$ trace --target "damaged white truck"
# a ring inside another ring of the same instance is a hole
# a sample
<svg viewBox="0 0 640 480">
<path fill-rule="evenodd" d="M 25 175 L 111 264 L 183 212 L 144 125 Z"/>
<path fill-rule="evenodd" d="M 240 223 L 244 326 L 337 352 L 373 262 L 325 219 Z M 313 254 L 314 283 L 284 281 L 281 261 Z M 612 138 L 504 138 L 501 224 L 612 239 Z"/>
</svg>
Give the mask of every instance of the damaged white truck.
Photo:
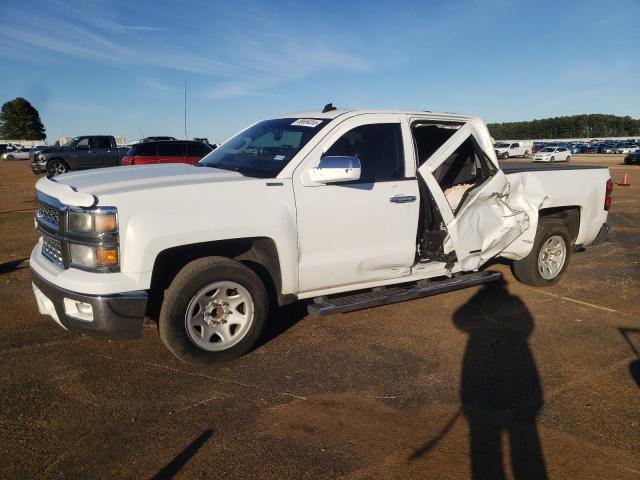
<svg viewBox="0 0 640 480">
<path fill-rule="evenodd" d="M 522 164 L 500 168 L 485 124 L 475 116 L 421 112 L 336 110 L 330 107 L 320 111 L 293 114 L 258 122 L 242 131 L 193 166 L 178 164 L 120 167 L 42 178 L 37 183 L 36 224 L 41 236 L 30 257 L 34 291 L 40 310 L 71 331 L 114 339 L 140 337 L 144 317 L 156 319 L 161 339 L 172 353 L 184 361 L 206 363 L 230 359 L 246 353 L 257 343 L 274 306 L 310 298 L 309 313 L 319 316 L 408 300 L 484 283 L 499 278 L 500 273 L 481 270 L 489 260 L 500 257 L 513 262 L 513 272 L 520 281 L 537 286 L 553 285 L 566 269 L 573 250 L 601 241 L 606 235 L 612 185 L 608 168 Z"/>
</svg>

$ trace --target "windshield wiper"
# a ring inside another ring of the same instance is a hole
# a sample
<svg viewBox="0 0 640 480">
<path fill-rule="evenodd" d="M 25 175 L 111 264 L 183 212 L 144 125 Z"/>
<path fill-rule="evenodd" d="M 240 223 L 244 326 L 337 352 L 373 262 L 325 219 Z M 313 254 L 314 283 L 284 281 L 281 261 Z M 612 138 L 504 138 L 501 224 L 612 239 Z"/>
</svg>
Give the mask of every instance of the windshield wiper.
<svg viewBox="0 0 640 480">
<path fill-rule="evenodd" d="M 212 164 L 207 164 L 205 163 L 201 164 L 199 163 L 195 165 L 205 166 L 211 168 L 215 168 L 233 171 L 240 173 L 244 176 L 244 174 L 242 168 L 240 167 L 227 164 L 218 163 Z"/>
</svg>

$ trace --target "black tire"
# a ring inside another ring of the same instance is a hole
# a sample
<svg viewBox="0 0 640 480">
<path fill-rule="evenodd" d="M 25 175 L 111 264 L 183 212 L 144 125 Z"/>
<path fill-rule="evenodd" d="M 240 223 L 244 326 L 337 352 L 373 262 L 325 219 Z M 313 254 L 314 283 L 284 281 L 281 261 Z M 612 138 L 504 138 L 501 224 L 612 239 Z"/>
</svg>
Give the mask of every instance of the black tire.
<svg viewBox="0 0 640 480">
<path fill-rule="evenodd" d="M 507 159 L 509 158 L 509 154 L 508 152 L 504 152 L 502 155 L 502 159 Z"/>
<path fill-rule="evenodd" d="M 65 173 L 69 171 L 68 165 L 64 161 L 60 160 L 51 160 L 47 165 L 47 176 L 53 176 Z"/>
<path fill-rule="evenodd" d="M 565 161 L 568 162 L 571 160 L 571 156 L 567 156 Z"/>
<path fill-rule="evenodd" d="M 529 151 L 525 151 L 524 153 L 524 157 L 526 158 L 529 157 L 530 153 Z"/>
<path fill-rule="evenodd" d="M 14 156 L 12 155 L 8 155 L 7 157 L 6 155 L 6 160 L 13 160 L 14 158 Z"/>
<path fill-rule="evenodd" d="M 247 353 L 258 341 L 265 327 L 269 311 L 268 295 L 263 283 L 255 272 L 235 260 L 223 257 L 205 257 L 190 262 L 177 274 L 166 291 L 160 312 L 158 328 L 161 339 L 167 348 L 179 359 L 189 363 L 208 364 L 231 360 Z M 251 295 L 254 307 L 253 319 L 247 332 L 238 343 L 225 350 L 219 351 L 209 351 L 199 347 L 191 340 L 187 332 L 185 316 L 192 300 L 205 286 L 220 281 L 232 281 L 244 287 Z"/>
<path fill-rule="evenodd" d="M 553 155 L 550 159 L 551 164 L 552 163 L 555 162 L 555 158 Z"/>
<path fill-rule="evenodd" d="M 570 236 L 567 228 L 563 221 L 555 218 L 541 218 L 538 227 L 532 250 L 528 256 L 520 260 L 513 262 L 512 269 L 514 276 L 521 282 L 530 285 L 540 287 L 550 286 L 556 284 L 565 271 L 569 263 L 570 259 L 572 246 Z M 551 279 L 547 279 L 543 278 L 538 269 L 538 258 L 541 250 L 545 242 L 551 237 L 556 235 L 560 236 L 564 239 L 566 250 L 566 254 L 564 264 L 559 272 Z"/>
</svg>

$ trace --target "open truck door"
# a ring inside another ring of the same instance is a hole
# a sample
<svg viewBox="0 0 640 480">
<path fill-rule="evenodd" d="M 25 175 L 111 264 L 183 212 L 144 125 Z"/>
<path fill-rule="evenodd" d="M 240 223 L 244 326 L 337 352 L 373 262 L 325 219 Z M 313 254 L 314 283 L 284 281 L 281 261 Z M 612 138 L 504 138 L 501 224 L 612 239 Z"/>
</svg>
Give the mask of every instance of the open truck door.
<svg viewBox="0 0 640 480">
<path fill-rule="evenodd" d="M 443 252 L 448 255 L 454 252 L 463 270 L 467 271 L 476 269 L 502 251 L 529 227 L 529 216 L 523 211 L 511 207 L 509 200 L 510 186 L 505 175 L 500 169 L 490 153 L 493 147 L 489 138 L 485 138 L 472 123 L 468 122 L 452 128 L 458 129 L 427 158 L 420 158 L 418 171 L 439 209 L 447 231 L 443 246 Z"/>
</svg>

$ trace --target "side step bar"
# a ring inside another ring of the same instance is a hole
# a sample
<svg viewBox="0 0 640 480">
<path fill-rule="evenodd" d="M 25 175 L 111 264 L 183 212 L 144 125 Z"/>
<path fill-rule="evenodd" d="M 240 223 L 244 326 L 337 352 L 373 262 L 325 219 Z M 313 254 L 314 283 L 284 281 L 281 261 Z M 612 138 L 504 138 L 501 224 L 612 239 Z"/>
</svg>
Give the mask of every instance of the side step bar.
<svg viewBox="0 0 640 480">
<path fill-rule="evenodd" d="M 413 285 L 401 286 L 394 286 L 356 294 L 330 298 L 326 297 L 318 297 L 314 299 L 314 303 L 308 306 L 309 315 L 320 317 L 338 313 L 343 313 L 416 299 L 462 289 L 498 280 L 502 277 L 501 272 L 487 271 L 465 274 L 455 277 L 437 281 L 423 281 Z"/>
</svg>

